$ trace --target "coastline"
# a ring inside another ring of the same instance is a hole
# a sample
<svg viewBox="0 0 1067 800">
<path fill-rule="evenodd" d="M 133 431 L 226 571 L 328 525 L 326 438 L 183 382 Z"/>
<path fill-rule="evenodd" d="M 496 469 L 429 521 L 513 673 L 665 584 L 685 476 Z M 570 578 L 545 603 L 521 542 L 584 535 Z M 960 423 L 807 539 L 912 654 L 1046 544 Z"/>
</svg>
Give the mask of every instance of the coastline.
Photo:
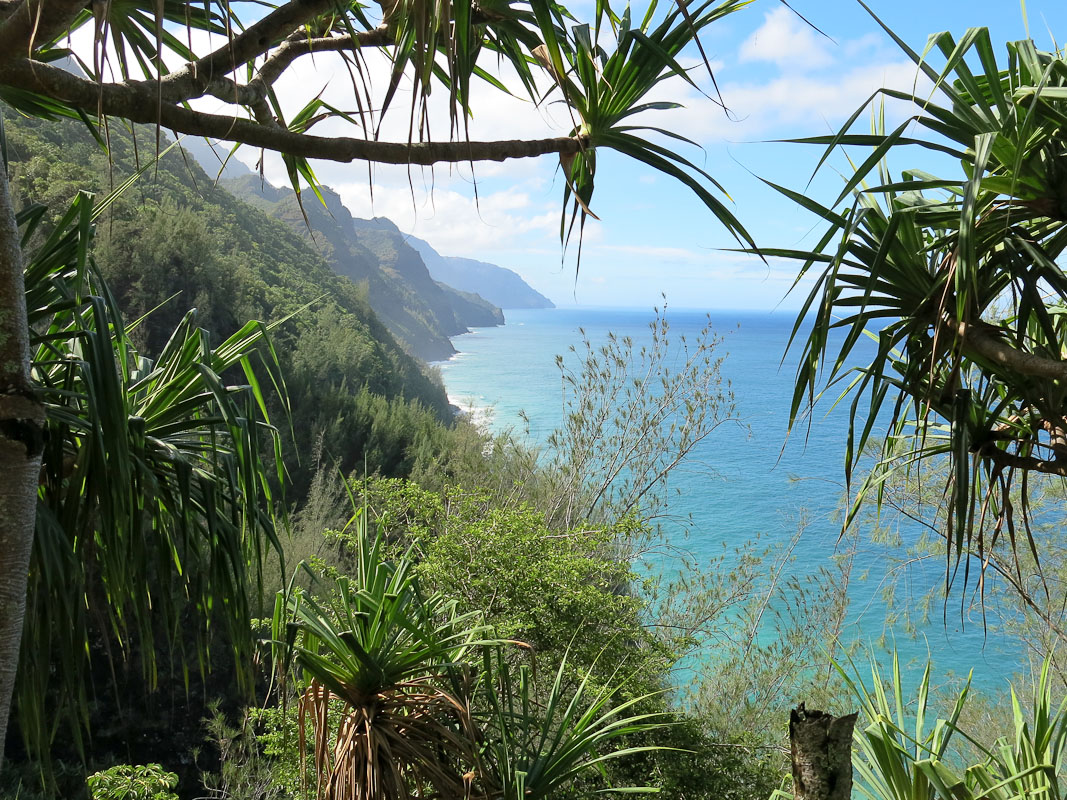
<svg viewBox="0 0 1067 800">
<path fill-rule="evenodd" d="M 429 362 L 429 366 L 437 370 L 445 389 L 446 397 L 454 417 L 466 419 L 478 428 L 488 428 L 494 415 L 495 410 L 493 404 L 486 402 L 484 397 L 468 393 L 457 393 L 449 390 L 445 375 L 449 368 L 464 358 L 468 353 L 457 346 L 457 340 L 477 335 L 482 328 L 469 328 L 466 332 L 449 338 L 455 351 L 448 359 Z M 506 320 L 503 324 L 487 327 L 491 330 L 507 325 Z"/>
</svg>

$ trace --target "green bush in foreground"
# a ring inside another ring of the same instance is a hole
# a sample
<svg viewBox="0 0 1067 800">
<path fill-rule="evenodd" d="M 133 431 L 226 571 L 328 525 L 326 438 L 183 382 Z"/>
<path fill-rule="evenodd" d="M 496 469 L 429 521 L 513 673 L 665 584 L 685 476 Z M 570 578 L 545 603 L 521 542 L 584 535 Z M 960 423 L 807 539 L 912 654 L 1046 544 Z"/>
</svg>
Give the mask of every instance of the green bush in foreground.
<svg viewBox="0 0 1067 800">
<path fill-rule="evenodd" d="M 86 778 L 92 800 L 178 800 L 177 795 L 169 790 L 176 789 L 178 782 L 177 775 L 166 771 L 158 764 L 150 764 L 142 766 L 118 765 L 96 773 Z"/>
</svg>

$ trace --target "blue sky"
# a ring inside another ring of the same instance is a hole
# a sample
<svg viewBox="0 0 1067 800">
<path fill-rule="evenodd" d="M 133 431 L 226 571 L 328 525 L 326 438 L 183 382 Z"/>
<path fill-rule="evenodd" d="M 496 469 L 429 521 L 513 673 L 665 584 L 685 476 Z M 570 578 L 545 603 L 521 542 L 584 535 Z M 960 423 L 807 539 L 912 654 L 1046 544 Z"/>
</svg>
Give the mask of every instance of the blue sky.
<svg viewBox="0 0 1067 800">
<path fill-rule="evenodd" d="M 578 274 L 572 256 L 562 262 L 558 231 L 562 186 L 554 157 L 476 166 L 473 179 L 468 166 L 409 172 L 402 168 L 377 168 L 369 179 L 366 165 L 317 164 L 319 179 L 337 189 L 356 216 L 384 215 L 434 245 L 442 254 L 478 258 L 512 268 L 560 305 L 651 307 L 663 292 L 674 307 L 768 309 L 797 307 L 801 293 L 787 295 L 796 267 L 786 262 L 764 263 L 722 251 L 735 243 L 701 204 L 680 184 L 615 154 L 600 154 L 593 208 L 602 221 L 589 225 Z M 680 131 L 702 144 L 686 153 L 722 182 L 733 198 L 735 212 L 760 245 L 793 247 L 810 243 L 818 221 L 763 185 L 756 176 L 803 190 L 820 153 L 817 147 L 767 142 L 774 139 L 821 134 L 834 128 L 882 84 L 910 88 L 916 70 L 854 0 L 793 0 L 791 5 L 830 36 L 819 36 L 776 0 L 760 0 L 713 26 L 702 37 L 733 118 L 676 81 L 667 92 L 688 108 L 658 113 L 648 122 Z M 988 26 L 996 44 L 1025 36 L 1022 8 L 1013 0 L 869 0 L 875 12 L 913 47 L 922 49 L 928 34 L 946 29 L 958 35 L 971 26 Z M 505 97 L 487 87 L 475 96 L 472 139 L 537 138 L 565 133 L 570 124 L 564 112 Z M 281 96 L 297 101 L 327 86 L 326 97 L 343 106 L 348 78 L 326 59 L 304 59 L 300 69 L 278 86 Z M 1027 0 L 1030 32 L 1044 50 L 1067 38 L 1067 4 L 1060 0 Z M 818 199 L 829 202 L 840 187 L 840 176 L 826 168 L 807 190 Z M 952 170 L 952 164 L 936 164 L 917 151 L 907 164 Z M 385 138 L 405 138 L 406 122 L 399 113 Z M 281 183 L 285 177 L 276 159 L 268 159 L 267 177 Z M 570 7 L 580 19 L 592 6 L 584 1 Z"/>
</svg>

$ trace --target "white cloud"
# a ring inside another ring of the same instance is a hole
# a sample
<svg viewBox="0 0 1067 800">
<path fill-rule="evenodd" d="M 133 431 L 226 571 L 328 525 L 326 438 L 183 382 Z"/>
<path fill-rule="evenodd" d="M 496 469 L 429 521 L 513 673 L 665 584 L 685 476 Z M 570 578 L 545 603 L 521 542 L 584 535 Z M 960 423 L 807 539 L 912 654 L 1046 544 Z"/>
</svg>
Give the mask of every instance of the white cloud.
<svg viewBox="0 0 1067 800">
<path fill-rule="evenodd" d="M 373 199 L 366 183 L 347 183 L 334 186 L 349 210 L 357 217 L 387 216 L 403 230 L 425 239 L 443 254 L 475 257 L 488 251 L 522 250 L 529 239 L 540 241 L 558 231 L 559 213 L 548 202 L 536 202 L 519 186 L 482 195 L 478 200 L 449 188 L 436 188 L 430 192 L 418 187 L 374 184 Z"/>
<path fill-rule="evenodd" d="M 741 62 L 769 61 L 794 70 L 826 66 L 833 60 L 829 52 L 829 40 L 811 28 L 796 13 L 784 6 L 779 6 L 765 15 L 763 24 L 744 41 L 738 51 Z"/>
<path fill-rule="evenodd" d="M 729 116 L 716 104 L 698 94 L 680 80 L 666 81 L 660 99 L 671 97 L 685 104 L 685 108 L 671 112 L 670 125 L 672 130 L 704 144 L 716 144 L 724 141 L 749 141 L 772 136 L 818 135 L 836 127 L 880 88 L 886 87 L 912 91 L 916 78 L 916 67 L 909 61 L 897 61 L 836 69 L 823 74 L 809 74 L 787 71 L 765 82 L 722 81 L 722 94 L 731 112 Z M 902 102 L 887 101 L 887 123 L 902 117 L 911 108 Z M 640 121 L 654 124 L 651 111 L 640 116 Z"/>
</svg>

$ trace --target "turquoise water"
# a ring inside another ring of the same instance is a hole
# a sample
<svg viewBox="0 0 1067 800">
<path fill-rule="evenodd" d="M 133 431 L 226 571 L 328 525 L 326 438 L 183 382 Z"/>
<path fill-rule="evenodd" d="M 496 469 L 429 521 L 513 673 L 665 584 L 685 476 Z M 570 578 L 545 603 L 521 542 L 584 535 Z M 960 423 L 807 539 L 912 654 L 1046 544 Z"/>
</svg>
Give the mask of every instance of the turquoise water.
<svg viewBox="0 0 1067 800">
<path fill-rule="evenodd" d="M 724 543 L 731 547 L 756 539 L 786 548 L 804 522 L 791 568 L 797 575 L 827 565 L 838 551 L 840 526 L 836 513 L 843 494 L 842 471 L 848 412 L 818 406 L 808 428 L 796 431 L 786 443 L 786 428 L 797 354 L 781 362 L 794 317 L 788 313 L 713 311 L 711 317 L 715 330 L 724 337 L 725 375 L 731 381 L 739 416 L 746 426 L 724 425 L 703 442 L 671 481 L 670 513 L 692 518 L 689 534 L 668 525 L 663 534 L 703 563 L 721 551 Z M 506 326 L 478 329 L 452 340 L 459 353 L 440 367 L 451 401 L 497 429 L 524 429 L 520 414 L 528 418 L 531 441 L 540 442 L 562 419 L 561 379 L 554 357 L 581 343 L 580 327 L 595 344 L 610 331 L 646 342 L 653 310 L 554 309 L 506 311 Z M 1000 689 L 1023 662 L 1018 645 L 984 630 L 979 612 L 962 618 L 957 598 L 946 608 L 935 602 L 930 621 L 911 632 L 886 627 L 881 592 L 885 580 L 896 580 L 897 595 L 917 604 L 924 594 L 944 581 L 944 561 L 936 557 L 886 575 L 887 565 L 902 556 L 902 550 L 865 541 L 858 550 L 849 587 L 849 623 L 842 637 L 872 647 L 881 637 L 895 644 L 903 660 L 917 666 L 930 657 L 939 671 L 965 675 L 973 667 L 976 686 Z M 706 322 L 705 312 L 669 310 L 672 339 L 682 332 L 693 338 Z M 905 542 L 919 532 L 907 525 L 900 530 Z"/>
</svg>

